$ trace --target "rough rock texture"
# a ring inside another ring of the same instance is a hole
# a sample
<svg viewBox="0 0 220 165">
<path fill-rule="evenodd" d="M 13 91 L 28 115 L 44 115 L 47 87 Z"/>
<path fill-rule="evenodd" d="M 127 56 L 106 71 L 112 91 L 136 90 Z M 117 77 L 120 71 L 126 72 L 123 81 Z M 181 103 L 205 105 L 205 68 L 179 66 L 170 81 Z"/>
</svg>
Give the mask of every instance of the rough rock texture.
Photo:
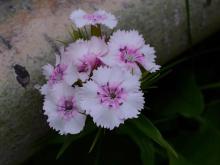
<svg viewBox="0 0 220 165">
<path fill-rule="evenodd" d="M 38 93 L 33 87 L 33 85 L 42 83 L 41 66 L 54 59 L 54 46 L 50 39 L 66 39 L 68 35 L 67 31 L 71 24 L 68 18 L 71 11 L 75 9 L 80 8 L 90 11 L 100 8 L 110 11 L 116 14 L 121 22 L 119 26 L 128 29 L 137 29 L 144 34 L 146 41 L 155 46 L 158 54 L 160 63 L 164 63 L 190 46 L 190 41 L 195 43 L 215 32 L 220 28 L 220 0 L 119 0 L 22 0 L 0 0 L 0 164 L 5 165 L 18 164 L 28 157 L 32 152 L 32 144 L 48 131 L 45 117 L 42 114 L 42 99 Z M 16 63 L 26 66 L 31 76 L 31 83 L 27 89 L 22 88 L 16 81 L 12 66 Z"/>
</svg>

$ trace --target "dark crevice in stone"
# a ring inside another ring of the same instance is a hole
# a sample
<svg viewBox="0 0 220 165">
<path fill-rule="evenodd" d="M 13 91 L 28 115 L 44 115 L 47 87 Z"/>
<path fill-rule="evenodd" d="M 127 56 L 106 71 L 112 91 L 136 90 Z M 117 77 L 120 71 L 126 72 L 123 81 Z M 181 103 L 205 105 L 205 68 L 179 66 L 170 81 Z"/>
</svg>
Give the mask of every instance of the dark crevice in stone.
<svg viewBox="0 0 220 165">
<path fill-rule="evenodd" d="M 212 0 L 206 0 L 206 1 L 203 5 L 204 8 L 211 6 L 212 2 Z"/>
<path fill-rule="evenodd" d="M 186 9 L 186 13 L 187 25 L 187 31 L 188 41 L 191 46 L 192 46 L 193 43 L 192 34 L 191 19 L 190 3 L 189 0 L 185 0 Z"/>
<path fill-rule="evenodd" d="M 0 42 L 4 44 L 8 49 L 12 49 L 12 46 L 9 40 L 5 39 L 4 37 L 0 35 Z"/>
</svg>

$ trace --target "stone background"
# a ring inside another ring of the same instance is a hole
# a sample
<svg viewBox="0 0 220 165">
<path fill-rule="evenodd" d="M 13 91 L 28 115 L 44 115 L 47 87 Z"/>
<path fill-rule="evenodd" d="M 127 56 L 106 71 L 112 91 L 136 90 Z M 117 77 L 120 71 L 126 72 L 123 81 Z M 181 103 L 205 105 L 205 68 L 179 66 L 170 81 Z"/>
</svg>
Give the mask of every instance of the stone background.
<svg viewBox="0 0 220 165">
<path fill-rule="evenodd" d="M 48 127 L 42 114 L 42 99 L 38 92 L 33 88 L 33 85 L 42 83 L 41 66 L 51 61 L 54 62 L 54 45 L 52 41 L 58 39 L 63 40 L 68 37 L 68 30 L 71 24 L 68 18 L 72 10 L 80 8 L 90 11 L 100 8 L 114 13 L 120 21 L 119 27 L 126 29 L 137 29 L 144 34 L 146 41 L 155 47 L 159 56 L 158 61 L 162 64 L 179 54 L 194 44 L 200 41 L 220 29 L 220 0 L 0 0 L 0 165 L 18 164 L 24 160 L 34 152 L 32 147 L 33 143 L 48 131 Z M 27 89 L 22 88 L 16 81 L 12 66 L 17 63 L 24 65 L 30 73 L 31 77 L 31 83 Z"/>
</svg>

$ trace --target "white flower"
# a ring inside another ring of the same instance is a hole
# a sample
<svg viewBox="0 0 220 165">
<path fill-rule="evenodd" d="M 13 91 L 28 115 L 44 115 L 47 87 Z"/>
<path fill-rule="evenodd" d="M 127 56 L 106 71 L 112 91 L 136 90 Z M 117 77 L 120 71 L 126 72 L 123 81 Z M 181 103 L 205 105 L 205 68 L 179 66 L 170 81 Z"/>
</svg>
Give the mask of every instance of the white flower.
<svg viewBox="0 0 220 165">
<path fill-rule="evenodd" d="M 82 111 L 78 103 L 77 96 L 77 90 L 70 86 L 64 83 L 58 83 L 53 86 L 52 90 L 50 90 L 51 93 L 45 97 L 44 106 L 43 105 L 44 113 L 44 114 L 48 116 L 48 120 L 49 126 L 57 131 L 61 134 L 74 134 L 78 133 L 84 128 L 86 117 L 82 112 Z"/>
<path fill-rule="evenodd" d="M 94 12 L 95 13 L 87 13 L 84 11 L 80 9 L 77 10 L 72 12 L 70 16 L 70 19 L 75 23 L 76 27 L 80 28 L 86 25 L 93 25 L 102 24 L 112 29 L 117 25 L 117 21 L 114 15 L 103 10 L 99 10 Z"/>
<path fill-rule="evenodd" d="M 102 65 L 103 65 L 102 61 L 99 59 L 104 56 L 108 53 L 108 47 L 105 42 L 101 39 L 96 37 L 92 37 L 91 40 L 87 41 L 79 40 L 76 42 L 71 44 L 66 48 L 63 56 L 62 63 L 66 64 L 70 67 L 67 68 L 67 75 L 73 75 L 71 76 L 75 78 L 71 83 L 73 83 L 79 79 L 83 81 L 87 80 L 91 74 L 93 70 Z"/>
<path fill-rule="evenodd" d="M 100 67 L 93 72 L 92 80 L 88 81 L 81 89 L 80 96 L 80 102 L 83 109 L 88 115 L 92 116 L 93 120 L 97 125 L 111 130 L 116 127 L 117 127 L 127 119 L 132 118 L 137 118 L 140 112 L 144 105 L 144 99 L 143 94 L 140 90 L 140 83 L 137 77 L 132 75 L 128 72 L 122 70 L 118 67 L 109 68 L 105 67 Z"/>
<path fill-rule="evenodd" d="M 112 66 L 117 65 L 121 66 L 127 70 L 127 69 L 131 71 L 131 73 L 135 74 L 140 76 L 141 74 L 138 64 L 142 65 L 146 70 L 150 72 L 154 72 L 158 70 L 160 67 L 159 65 L 155 64 L 155 57 L 156 59 L 154 47 L 153 48 L 148 45 L 146 45 L 144 40 L 142 36 L 136 31 L 135 30 L 129 31 L 117 30 L 111 37 L 109 43 L 109 54 L 102 59 L 107 65 Z"/>
</svg>

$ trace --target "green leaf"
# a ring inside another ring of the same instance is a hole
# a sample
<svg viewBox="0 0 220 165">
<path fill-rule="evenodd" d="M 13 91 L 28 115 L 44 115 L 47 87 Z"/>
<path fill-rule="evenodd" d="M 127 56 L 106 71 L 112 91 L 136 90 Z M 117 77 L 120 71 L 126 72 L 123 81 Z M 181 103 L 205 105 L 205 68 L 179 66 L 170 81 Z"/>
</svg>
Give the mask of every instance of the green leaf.
<svg viewBox="0 0 220 165">
<path fill-rule="evenodd" d="M 190 162 L 191 164 L 198 165 L 218 165 L 220 161 L 219 152 L 220 154 L 220 136 L 216 129 L 213 129 L 213 126 L 208 123 L 207 124 L 204 118 L 201 121 L 201 125 L 200 129 L 196 132 L 189 134 L 183 133 L 179 134 L 175 139 L 176 148 L 181 155 L 182 155 L 182 159 L 179 160 L 177 159 L 172 160 L 172 157 L 171 160 L 172 164 L 170 165 L 189 165 L 187 163 L 183 164 L 185 162 Z"/>
<path fill-rule="evenodd" d="M 78 28 L 79 29 L 75 29 L 72 25 L 71 27 L 71 31 L 69 31 L 70 36 L 73 42 L 74 41 L 75 41 L 79 39 L 85 39 L 84 33 Z"/>
<path fill-rule="evenodd" d="M 155 83 L 164 77 L 171 73 L 172 70 L 168 70 L 164 71 L 157 71 L 159 72 L 149 74 L 149 72 L 146 76 L 145 75 L 141 81 L 141 89 L 148 89 L 152 86 L 151 85 Z"/>
<path fill-rule="evenodd" d="M 195 165 L 197 164 L 193 164 L 187 160 L 181 155 L 180 154 L 178 158 L 174 157 L 171 155 L 169 157 L 169 165 Z"/>
<path fill-rule="evenodd" d="M 56 159 L 59 159 L 66 150 L 72 143 L 74 141 L 80 138 L 80 136 L 78 135 L 72 135 L 74 136 L 69 136 L 63 144 L 56 157 Z"/>
<path fill-rule="evenodd" d="M 154 161 L 155 157 L 154 152 L 154 148 L 152 144 L 148 142 L 144 141 L 146 140 L 141 140 L 140 144 L 139 145 L 140 149 L 141 147 L 141 157 L 143 165 L 154 165 Z"/>
<path fill-rule="evenodd" d="M 59 40 L 57 39 L 56 41 L 61 43 L 65 46 L 69 45 L 68 44 L 68 42 L 67 41 Z"/>
<path fill-rule="evenodd" d="M 203 90 L 215 89 L 220 88 L 220 82 L 214 82 L 216 83 L 206 84 L 208 85 L 204 85 L 200 88 Z"/>
<path fill-rule="evenodd" d="M 145 70 L 141 65 L 139 66 L 141 69 L 143 73 L 142 74 L 141 83 L 142 89 L 146 89 L 153 84 L 158 81 L 172 72 L 172 68 L 173 68 L 177 65 L 190 59 L 192 57 L 184 57 L 182 58 L 178 59 L 171 62 L 170 62 L 164 66 L 158 71 L 154 73 L 151 73 Z"/>
<path fill-rule="evenodd" d="M 220 102 L 213 102 L 215 103 L 211 104 L 206 107 L 206 111 L 203 113 L 201 117 L 196 117 L 196 118 L 200 123 L 200 129 L 195 132 L 191 133 L 190 131 L 190 134 L 185 132 L 178 135 L 173 141 L 176 145 L 176 149 L 181 153 L 181 155 L 180 159 L 173 158 L 171 155 L 170 160 L 170 165 L 204 165 L 218 165 L 220 161 L 219 152 L 220 154 L 220 123 L 219 119 L 220 113 Z"/>
<path fill-rule="evenodd" d="M 91 25 L 91 35 L 94 36 L 100 37 L 101 35 L 101 27 L 102 26 L 98 25 L 97 26 Z"/>
<path fill-rule="evenodd" d="M 203 96 L 199 88 L 196 83 L 193 73 L 188 71 L 184 71 L 174 78 L 174 82 L 170 82 L 172 83 L 163 91 L 161 91 L 161 93 L 155 101 L 154 99 L 154 103 L 152 107 L 156 112 L 157 110 L 159 114 L 163 116 L 170 116 L 174 114 L 180 114 L 185 116 L 186 117 L 194 117 L 199 115 L 203 112 L 204 108 L 204 103 Z M 160 104 L 157 103 L 159 102 Z"/>
<path fill-rule="evenodd" d="M 128 135 L 138 146 L 140 150 L 140 154 L 143 165 L 154 165 L 155 155 L 154 151 L 154 147 L 152 143 L 148 137 L 144 136 L 144 134 L 135 128 L 130 125 L 124 125 L 124 126 L 120 128 L 120 133 L 122 133 Z"/>
<path fill-rule="evenodd" d="M 90 148 L 89 151 L 89 153 L 91 153 L 97 142 L 100 137 L 102 130 L 102 128 L 99 128 L 97 133 Z"/>
<path fill-rule="evenodd" d="M 64 142 L 56 157 L 56 159 L 59 159 L 69 146 L 75 141 L 81 138 L 82 138 L 87 135 L 93 132 L 96 128 L 92 122 L 91 120 L 87 119 L 86 125 L 86 129 L 85 127 L 84 129 L 81 133 L 74 135 L 70 135 L 64 136 L 65 141 Z"/>
<path fill-rule="evenodd" d="M 142 115 L 137 119 L 134 119 L 129 122 L 137 129 L 137 130 L 141 132 L 147 137 L 151 139 L 167 150 L 167 152 L 171 153 L 172 154 L 176 157 L 178 157 L 177 153 L 176 152 L 168 142 L 163 138 L 158 129 L 154 126 L 152 122 Z"/>
<path fill-rule="evenodd" d="M 85 38 L 88 39 L 89 39 L 89 35 L 87 31 L 87 29 L 88 28 L 84 27 L 84 33 L 85 31 L 84 35 L 85 33 Z"/>
</svg>

